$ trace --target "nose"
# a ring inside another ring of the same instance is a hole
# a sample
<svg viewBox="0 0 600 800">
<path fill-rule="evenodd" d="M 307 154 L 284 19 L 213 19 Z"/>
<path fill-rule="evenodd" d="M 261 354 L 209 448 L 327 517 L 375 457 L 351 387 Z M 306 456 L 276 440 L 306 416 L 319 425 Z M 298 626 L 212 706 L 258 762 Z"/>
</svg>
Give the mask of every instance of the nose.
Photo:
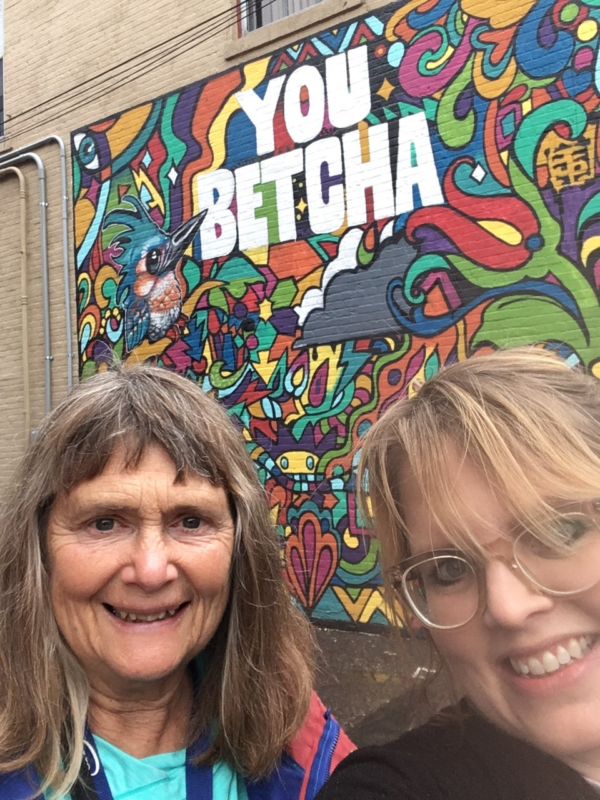
<svg viewBox="0 0 600 800">
<path fill-rule="evenodd" d="M 178 578 L 177 566 L 172 560 L 172 555 L 168 544 L 159 532 L 152 533 L 142 533 L 136 537 L 132 544 L 131 554 L 128 562 L 124 567 L 121 574 L 124 583 L 137 585 L 145 591 L 155 591 Z"/>
<path fill-rule="evenodd" d="M 555 599 L 537 589 L 515 565 L 499 558 L 495 558 L 490 560 L 486 569 L 485 592 L 486 603 L 484 613 L 484 620 L 490 627 L 497 626 L 516 628 L 523 626 L 531 615 L 549 611 L 554 607 Z"/>
</svg>

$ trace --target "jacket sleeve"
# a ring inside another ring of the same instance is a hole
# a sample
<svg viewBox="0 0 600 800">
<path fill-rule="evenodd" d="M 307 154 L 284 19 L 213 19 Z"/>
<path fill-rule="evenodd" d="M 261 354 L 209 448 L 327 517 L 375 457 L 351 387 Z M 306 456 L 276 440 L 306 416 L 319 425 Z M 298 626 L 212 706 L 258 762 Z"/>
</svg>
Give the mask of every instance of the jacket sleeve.
<svg viewBox="0 0 600 800">
<path fill-rule="evenodd" d="M 288 747 L 288 752 L 304 771 L 304 777 L 300 794 L 298 800 L 313 800 L 317 792 L 338 765 L 355 747 L 343 731 L 335 718 L 323 704 L 314 691 L 308 713 L 304 723 Z"/>
<path fill-rule="evenodd" d="M 317 795 L 315 800 L 426 800 L 436 797 L 424 781 L 417 789 L 411 780 L 407 780 L 400 768 L 389 759 L 383 750 L 366 748 L 353 753 L 343 761 Z"/>
</svg>

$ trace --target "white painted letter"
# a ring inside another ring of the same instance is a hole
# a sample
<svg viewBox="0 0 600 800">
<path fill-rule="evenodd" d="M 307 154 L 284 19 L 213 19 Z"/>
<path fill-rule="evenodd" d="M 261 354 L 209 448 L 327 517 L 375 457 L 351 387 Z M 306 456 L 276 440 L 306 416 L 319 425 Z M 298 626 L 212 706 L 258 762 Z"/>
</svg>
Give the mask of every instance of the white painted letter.
<svg viewBox="0 0 600 800">
<path fill-rule="evenodd" d="M 286 127 L 291 138 L 297 143 L 307 142 L 319 135 L 323 126 L 325 110 L 325 89 L 323 80 L 317 68 L 313 66 L 305 65 L 295 70 L 288 79 L 284 99 L 284 112 Z M 301 96 L 303 92 L 305 88 L 308 98 L 308 106 L 307 113 L 303 113 Z"/>
<path fill-rule="evenodd" d="M 226 169 L 221 169 L 208 173 L 195 175 L 198 210 L 208 209 L 208 213 L 200 229 L 201 255 L 202 259 L 208 259 L 228 255 L 235 247 L 237 236 L 237 229 L 235 216 L 230 209 L 235 191 L 235 182 L 233 173 Z"/>
<path fill-rule="evenodd" d="M 346 195 L 348 226 L 362 225 L 367 222 L 367 211 L 365 190 L 371 187 L 373 196 L 373 208 L 375 220 L 394 216 L 394 195 L 390 161 L 389 122 L 368 127 L 368 139 L 369 161 L 362 161 L 360 134 L 358 130 L 349 132 L 343 135 L 343 143 L 346 183 Z"/>
<path fill-rule="evenodd" d="M 295 240 L 297 236 L 292 176 L 303 171 L 303 152 L 301 148 L 264 160 L 261 164 L 261 180 L 262 184 L 275 181 L 279 239 L 280 242 Z"/>
<path fill-rule="evenodd" d="M 314 142 L 305 149 L 305 172 L 309 220 L 310 227 L 315 234 L 331 233 L 341 227 L 345 218 L 345 208 L 344 187 L 342 183 L 326 188 L 328 198 L 327 203 L 324 198 L 323 176 L 326 180 L 331 177 L 341 176 L 343 172 L 341 141 L 336 137 L 327 137 Z M 323 173 L 323 166 L 326 166 L 325 177 Z"/>
<path fill-rule="evenodd" d="M 257 155 L 262 155 L 271 152 L 275 149 L 273 120 L 283 84 L 285 80 L 285 75 L 269 81 L 263 99 L 258 95 L 254 89 L 246 90 L 236 93 L 236 97 L 241 107 L 254 125 L 256 132 Z"/>
<path fill-rule="evenodd" d="M 444 200 L 434 160 L 427 121 L 424 113 L 420 112 L 403 118 L 399 122 L 397 157 L 396 204 L 396 215 L 414 210 L 413 187 L 418 186 L 422 206 L 441 204 Z"/>
<path fill-rule="evenodd" d="M 237 209 L 237 216 L 239 236 L 239 249 L 243 251 L 249 249 L 268 245 L 268 223 L 265 217 L 257 218 L 255 214 L 256 209 L 261 207 L 263 200 L 262 191 L 254 192 L 255 187 L 261 183 L 260 168 L 259 163 L 255 163 L 235 169 Z"/>
<path fill-rule="evenodd" d="M 367 46 L 363 45 L 344 53 L 326 58 L 326 73 L 328 114 L 331 124 L 337 128 L 345 128 L 356 124 L 365 118 L 371 110 L 371 95 L 369 75 Z"/>
</svg>

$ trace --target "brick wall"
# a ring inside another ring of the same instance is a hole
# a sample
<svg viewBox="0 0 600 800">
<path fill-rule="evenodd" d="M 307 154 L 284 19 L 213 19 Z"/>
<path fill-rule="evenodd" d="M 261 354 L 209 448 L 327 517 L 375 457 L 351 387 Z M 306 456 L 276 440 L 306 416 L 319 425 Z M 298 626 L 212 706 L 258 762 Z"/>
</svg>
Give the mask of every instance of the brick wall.
<svg viewBox="0 0 600 800">
<path fill-rule="evenodd" d="M 385 407 L 445 364 L 488 347 L 541 342 L 597 374 L 600 354 L 600 307 L 597 288 L 600 233 L 597 123 L 600 89 L 595 83 L 600 11 L 586 2 L 463 0 L 459 10 L 453 2 L 365 5 L 344 0 L 329 1 L 238 42 L 230 29 L 149 72 L 163 41 L 188 28 L 198 12 L 190 1 L 171 5 L 167 21 L 156 7 L 106 3 L 101 18 L 89 21 L 70 2 L 44 6 L 45 30 L 32 23 L 42 6 L 20 2 L 6 7 L 8 145 L 17 146 L 47 133 L 73 134 L 73 199 L 77 268 L 70 271 L 81 282 L 78 351 L 83 376 L 104 368 L 114 352 L 126 359 L 152 358 L 191 377 L 216 394 L 238 418 L 267 491 L 284 541 L 286 573 L 297 597 L 313 621 L 345 627 L 380 628 L 389 614 L 379 586 L 376 540 L 362 526 L 354 499 L 353 455 L 362 435 Z M 5 215 L 3 250 L 5 352 L 0 359 L 4 412 L 0 421 L 0 457 L 5 475 L 24 440 L 18 426 L 20 391 L 15 185 L 12 179 L 0 185 Z M 209 213 L 183 259 L 172 267 L 183 303 L 164 330 L 150 314 L 134 320 L 132 269 L 145 258 L 146 233 L 163 229 L 167 237 L 204 209 Z M 54 402 L 65 393 L 66 356 L 60 242 L 60 200 L 56 148 L 48 146 L 51 284 Z M 43 412 L 43 365 L 35 172 L 28 166 L 32 407 L 34 423 Z M 74 109 L 75 99 L 41 113 L 30 131 L 21 112 L 152 46 L 159 47 L 140 61 L 135 80 L 120 87 L 109 84 L 104 95 Z M 202 6 L 207 17 L 226 6 Z"/>
<path fill-rule="evenodd" d="M 0 141 L 0 157 L 54 133 L 68 142 L 70 132 L 84 123 L 211 74 L 243 59 L 247 47 L 259 53 L 267 49 L 269 39 L 285 41 L 297 34 L 298 24 L 318 29 L 322 18 L 332 14 L 348 17 L 357 0 L 326 0 L 316 17 L 313 8 L 291 21 L 285 20 L 238 42 L 236 17 L 232 0 L 172 0 L 166 13 L 164 4 L 105 0 L 99 6 L 84 9 L 74 0 L 4 0 L 6 137 Z M 0 320 L 3 345 L 0 356 L 0 488 L 5 485 L 25 445 L 20 283 L 19 260 L 19 189 L 17 177 L 0 179 L 0 205 L 2 216 L 0 232 L 2 294 Z M 66 340 L 62 244 L 61 195 L 58 148 L 53 144 L 36 149 L 47 171 L 49 279 L 50 283 L 52 374 L 52 405 L 65 395 L 67 386 L 67 352 L 74 353 L 74 378 L 78 375 L 76 338 L 68 347 Z M 31 421 L 34 430 L 44 413 L 44 344 L 41 303 L 41 261 L 37 167 L 29 160 L 20 165 L 27 182 L 27 219 L 29 340 Z M 219 30 L 207 38 L 209 23 L 198 29 L 201 45 L 192 40 L 171 58 L 167 54 L 179 34 L 223 12 L 231 12 L 219 21 Z M 72 223 L 69 219 L 69 269 L 74 333 L 77 329 L 74 286 Z M 130 64 L 120 70 L 115 67 L 131 58 Z M 72 186 L 69 164 L 69 195 Z"/>
</svg>

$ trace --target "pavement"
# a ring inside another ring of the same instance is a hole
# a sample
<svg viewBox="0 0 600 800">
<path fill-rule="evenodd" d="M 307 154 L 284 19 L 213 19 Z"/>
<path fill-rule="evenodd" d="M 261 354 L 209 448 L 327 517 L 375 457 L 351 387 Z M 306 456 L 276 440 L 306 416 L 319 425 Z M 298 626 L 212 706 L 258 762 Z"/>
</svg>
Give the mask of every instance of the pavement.
<svg viewBox="0 0 600 800">
<path fill-rule="evenodd" d="M 363 633 L 317 628 L 315 632 L 320 651 L 317 678 L 317 690 L 324 703 L 330 707 L 344 729 L 357 746 L 383 743 L 398 737 L 402 732 L 426 720 L 434 711 L 450 702 L 451 693 L 448 682 L 443 675 L 435 676 L 430 645 L 427 639 L 401 636 L 393 632 L 375 633 Z"/>
</svg>

